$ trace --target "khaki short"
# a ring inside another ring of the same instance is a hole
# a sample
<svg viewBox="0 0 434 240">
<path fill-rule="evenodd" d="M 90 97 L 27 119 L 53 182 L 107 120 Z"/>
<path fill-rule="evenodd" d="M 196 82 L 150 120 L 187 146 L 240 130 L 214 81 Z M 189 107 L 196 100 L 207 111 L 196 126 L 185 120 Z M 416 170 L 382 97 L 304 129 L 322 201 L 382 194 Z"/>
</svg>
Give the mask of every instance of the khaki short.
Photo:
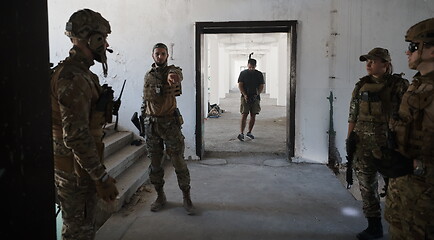
<svg viewBox="0 0 434 240">
<path fill-rule="evenodd" d="M 251 113 L 252 114 L 259 114 L 261 110 L 260 104 L 260 100 L 258 99 L 256 99 L 253 103 L 249 104 L 246 102 L 243 96 L 241 96 L 241 100 L 240 111 L 241 114 L 247 114 Z"/>
</svg>

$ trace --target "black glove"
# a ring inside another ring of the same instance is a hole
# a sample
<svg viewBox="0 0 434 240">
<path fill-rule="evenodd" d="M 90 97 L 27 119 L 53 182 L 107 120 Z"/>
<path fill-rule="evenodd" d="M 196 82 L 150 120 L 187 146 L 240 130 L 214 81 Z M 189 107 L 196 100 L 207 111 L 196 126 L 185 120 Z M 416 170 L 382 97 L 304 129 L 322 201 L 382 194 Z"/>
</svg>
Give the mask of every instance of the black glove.
<svg viewBox="0 0 434 240">
<path fill-rule="evenodd" d="M 382 154 L 382 158 L 374 162 L 378 170 L 384 177 L 393 178 L 399 177 L 413 173 L 413 161 L 403 155 L 399 152 L 388 148 L 382 147 L 381 150 Z"/>
</svg>

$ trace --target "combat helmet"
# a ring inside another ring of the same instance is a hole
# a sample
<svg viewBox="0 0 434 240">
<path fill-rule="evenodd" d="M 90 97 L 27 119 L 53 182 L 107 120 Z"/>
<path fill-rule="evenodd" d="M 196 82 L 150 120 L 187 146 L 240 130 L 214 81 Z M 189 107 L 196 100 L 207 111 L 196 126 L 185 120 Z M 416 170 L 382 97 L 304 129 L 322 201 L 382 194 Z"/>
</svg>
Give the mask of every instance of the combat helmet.
<svg viewBox="0 0 434 240">
<path fill-rule="evenodd" d="M 100 33 L 106 35 L 111 33 L 111 28 L 109 23 L 106 19 L 102 17 L 100 13 L 96 12 L 89 9 L 82 9 L 72 14 L 69 20 L 66 24 L 65 34 L 71 38 L 86 39 L 94 33 Z"/>
<path fill-rule="evenodd" d="M 76 38 L 82 40 L 86 40 L 89 48 L 94 54 L 95 60 L 102 63 L 103 71 L 104 76 L 107 76 L 108 69 L 106 51 L 113 52 L 113 51 L 106 48 L 107 44 L 106 39 L 107 35 L 111 33 L 111 28 L 109 22 L 99 13 L 93 11 L 89 9 L 82 9 L 72 14 L 69 20 L 66 24 L 65 33 L 68 37 L 72 38 Z"/>
<path fill-rule="evenodd" d="M 416 24 L 409 28 L 405 36 L 405 41 L 410 42 L 421 41 L 425 43 L 434 43 L 434 18 L 430 18 Z"/>
</svg>

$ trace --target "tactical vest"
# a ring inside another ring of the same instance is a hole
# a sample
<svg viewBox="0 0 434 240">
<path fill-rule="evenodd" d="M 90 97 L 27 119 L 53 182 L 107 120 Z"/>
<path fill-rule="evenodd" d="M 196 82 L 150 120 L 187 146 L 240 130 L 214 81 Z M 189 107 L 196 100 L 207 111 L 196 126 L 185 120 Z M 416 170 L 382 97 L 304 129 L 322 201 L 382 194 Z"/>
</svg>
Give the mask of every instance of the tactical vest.
<svg viewBox="0 0 434 240">
<path fill-rule="evenodd" d="M 389 81 L 385 80 L 381 83 L 377 83 L 367 82 L 369 77 L 365 77 L 361 79 L 364 82 L 359 91 L 359 96 L 358 94 L 359 102 L 359 108 L 358 121 L 362 121 L 384 123 L 388 122 L 387 110 L 390 109 L 391 103 L 390 95 L 391 93 L 391 88 L 387 86 L 388 82 Z"/>
<path fill-rule="evenodd" d="M 169 73 L 172 68 L 177 68 L 173 65 L 170 66 L 161 67 L 156 70 L 152 70 L 146 75 L 144 89 L 144 99 L 147 101 L 154 101 L 159 99 L 157 98 L 163 98 L 167 96 L 180 96 L 182 93 L 181 82 L 175 84 L 169 85 L 167 82 L 167 77 Z"/>
<path fill-rule="evenodd" d="M 411 158 L 415 158 L 419 156 L 423 156 L 434 157 L 434 146 L 433 148 L 434 139 L 434 78 L 428 81 L 424 80 L 415 80 L 404 95 L 402 101 L 399 111 L 399 113 L 401 120 L 393 124 L 397 139 L 398 147 L 400 151 Z"/>
</svg>

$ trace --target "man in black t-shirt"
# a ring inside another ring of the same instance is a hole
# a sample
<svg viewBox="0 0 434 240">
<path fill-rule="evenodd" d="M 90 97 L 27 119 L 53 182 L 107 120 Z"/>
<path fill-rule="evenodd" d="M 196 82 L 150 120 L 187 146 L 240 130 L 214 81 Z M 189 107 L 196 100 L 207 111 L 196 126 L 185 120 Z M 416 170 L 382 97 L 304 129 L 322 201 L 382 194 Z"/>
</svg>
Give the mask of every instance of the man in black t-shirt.
<svg viewBox="0 0 434 240">
<path fill-rule="evenodd" d="M 248 68 L 240 73 L 238 80 L 239 89 L 241 93 L 241 98 L 240 113 L 242 114 L 240 132 L 237 138 L 241 141 L 244 141 L 244 132 L 246 125 L 247 116 L 248 116 L 250 112 L 250 118 L 248 130 L 246 136 L 250 138 L 250 139 L 254 139 L 254 137 L 251 133 L 255 123 L 255 119 L 257 114 L 261 111 L 260 102 L 260 94 L 263 90 L 265 85 L 263 75 L 260 71 L 256 70 L 256 60 L 249 57 L 248 64 Z"/>
</svg>

